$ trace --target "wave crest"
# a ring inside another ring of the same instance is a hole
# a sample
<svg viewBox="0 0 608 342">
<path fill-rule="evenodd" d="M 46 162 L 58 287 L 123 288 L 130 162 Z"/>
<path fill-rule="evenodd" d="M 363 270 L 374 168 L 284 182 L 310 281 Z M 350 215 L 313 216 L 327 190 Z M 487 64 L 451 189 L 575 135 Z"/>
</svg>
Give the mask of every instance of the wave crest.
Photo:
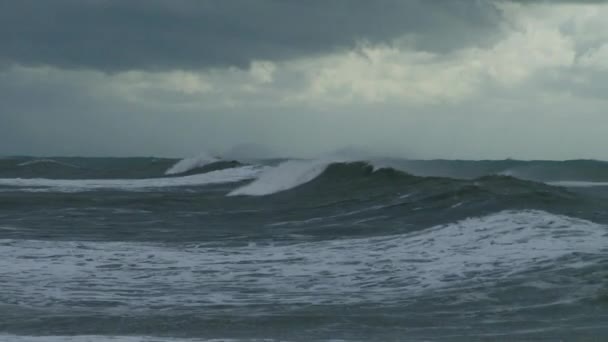
<svg viewBox="0 0 608 342">
<path fill-rule="evenodd" d="M 210 155 L 206 153 L 203 153 L 195 157 L 187 158 L 181 160 L 168 169 L 165 173 L 165 175 L 174 175 L 188 172 L 197 168 L 200 168 L 212 163 L 220 161 L 220 159 L 216 157 Z"/>
<path fill-rule="evenodd" d="M 18 167 L 25 167 L 37 165 L 55 165 L 64 167 L 75 168 L 81 168 L 77 165 L 76 165 L 51 159 L 34 159 L 17 164 Z"/>
<path fill-rule="evenodd" d="M 141 190 L 157 188 L 192 186 L 199 186 L 216 184 L 231 183 L 253 179 L 263 170 L 254 166 L 244 166 L 242 167 L 224 169 L 201 174 L 179 177 L 175 177 L 140 179 L 46 179 L 42 178 L 30 179 L 12 178 L 0 179 L 0 186 L 17 187 L 30 187 L 25 190 L 34 191 L 46 191 L 75 192 L 105 189 L 132 190 Z"/>
<path fill-rule="evenodd" d="M 282 163 L 275 167 L 268 169 L 264 172 L 254 181 L 229 193 L 229 196 L 243 195 L 254 196 L 261 196 L 268 195 L 283 191 L 288 190 L 309 182 L 322 174 L 332 161 L 314 160 L 291 160 Z"/>
</svg>

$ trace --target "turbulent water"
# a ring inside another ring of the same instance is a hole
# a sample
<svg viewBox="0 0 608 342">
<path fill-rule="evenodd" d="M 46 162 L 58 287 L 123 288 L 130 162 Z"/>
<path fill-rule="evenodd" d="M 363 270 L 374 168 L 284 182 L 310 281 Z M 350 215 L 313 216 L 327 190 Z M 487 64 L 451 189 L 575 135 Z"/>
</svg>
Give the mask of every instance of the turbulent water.
<svg viewBox="0 0 608 342">
<path fill-rule="evenodd" d="M 185 160 L 150 158 L 45 158 L 15 157 L 0 159 L 0 340 L 5 341 L 383 341 L 607 341 L 608 333 L 608 163 L 585 160 L 558 162 L 538 161 L 446 161 L 384 160 L 358 161 L 335 158 L 312 160 L 271 160 L 244 163 L 203 155 Z"/>
</svg>

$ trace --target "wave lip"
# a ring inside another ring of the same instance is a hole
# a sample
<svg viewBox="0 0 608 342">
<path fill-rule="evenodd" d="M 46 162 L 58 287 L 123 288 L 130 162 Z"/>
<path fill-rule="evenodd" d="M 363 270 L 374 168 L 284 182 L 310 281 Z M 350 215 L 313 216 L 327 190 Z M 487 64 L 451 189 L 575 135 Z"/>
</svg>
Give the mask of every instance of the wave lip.
<svg viewBox="0 0 608 342">
<path fill-rule="evenodd" d="M 270 168 L 265 171 L 255 180 L 251 183 L 230 192 L 229 196 L 243 195 L 252 196 L 264 196 L 291 189 L 309 182 L 317 177 L 324 172 L 327 167 L 331 164 L 331 161 L 319 160 L 291 160 L 282 163 L 275 167 Z"/>
<path fill-rule="evenodd" d="M 310 182 L 329 172 L 332 166 L 340 165 L 365 164 L 373 173 L 384 168 L 367 161 L 363 161 L 345 156 L 331 155 L 323 158 L 308 160 L 288 160 L 274 167 L 269 168 L 251 183 L 243 186 L 232 191 L 229 196 L 245 195 L 246 196 L 262 196 L 269 195 L 284 191 L 293 189 Z M 346 174 L 336 176 L 339 178 L 347 178 L 352 175 Z M 355 165 L 356 170 L 361 168 Z"/>
<path fill-rule="evenodd" d="M 216 157 L 210 155 L 203 153 L 195 157 L 183 159 L 176 163 L 165 172 L 165 175 L 174 175 L 188 172 L 197 168 L 200 168 L 212 163 L 220 161 L 220 159 Z"/>
<path fill-rule="evenodd" d="M 154 188 L 196 186 L 238 182 L 254 178 L 264 169 L 254 166 L 243 166 L 243 167 L 224 169 L 201 174 L 180 177 L 168 178 L 128 179 L 84 179 L 80 180 L 64 179 L 46 179 L 42 178 L 30 179 L 14 178 L 0 179 L 0 186 L 17 187 L 25 187 L 30 188 L 26 191 L 45 191 L 74 192 L 104 189 L 133 190 L 140 190 Z"/>
</svg>

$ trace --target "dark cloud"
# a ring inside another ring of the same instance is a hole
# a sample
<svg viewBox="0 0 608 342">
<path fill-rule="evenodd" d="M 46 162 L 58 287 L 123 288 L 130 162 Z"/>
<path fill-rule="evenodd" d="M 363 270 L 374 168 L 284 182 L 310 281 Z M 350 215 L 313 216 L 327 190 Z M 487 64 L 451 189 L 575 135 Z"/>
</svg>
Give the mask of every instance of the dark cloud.
<svg viewBox="0 0 608 342">
<path fill-rule="evenodd" d="M 57 0 L 51 1 L 29 0 L 0 0 L 0 64 L 51 65 L 63 68 L 87 68 L 113 72 L 134 69 L 190 69 L 231 66 L 244 67 L 253 59 L 278 60 L 327 52 L 335 49 L 351 47 L 358 41 L 386 42 L 409 33 L 413 41 L 421 50 L 446 51 L 466 44 L 479 43 L 495 28 L 498 12 L 490 1 L 456 0 L 305 0 Z"/>
</svg>

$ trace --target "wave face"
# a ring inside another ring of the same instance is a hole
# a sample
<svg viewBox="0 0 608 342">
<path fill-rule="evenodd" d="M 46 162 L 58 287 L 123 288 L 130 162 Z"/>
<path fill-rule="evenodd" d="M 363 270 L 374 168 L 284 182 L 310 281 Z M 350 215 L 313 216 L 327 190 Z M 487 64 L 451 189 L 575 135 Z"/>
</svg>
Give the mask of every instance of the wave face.
<svg viewBox="0 0 608 342">
<path fill-rule="evenodd" d="M 379 160 L 355 161 L 346 159 L 231 161 L 203 158 L 183 160 L 148 158 L 39 158 L 17 157 L 0 160 L 0 340 L 23 341 L 262 341 L 308 340 L 377 341 L 602 340 L 608 337 L 608 191 L 603 174 L 604 162 L 444 161 Z"/>
</svg>

